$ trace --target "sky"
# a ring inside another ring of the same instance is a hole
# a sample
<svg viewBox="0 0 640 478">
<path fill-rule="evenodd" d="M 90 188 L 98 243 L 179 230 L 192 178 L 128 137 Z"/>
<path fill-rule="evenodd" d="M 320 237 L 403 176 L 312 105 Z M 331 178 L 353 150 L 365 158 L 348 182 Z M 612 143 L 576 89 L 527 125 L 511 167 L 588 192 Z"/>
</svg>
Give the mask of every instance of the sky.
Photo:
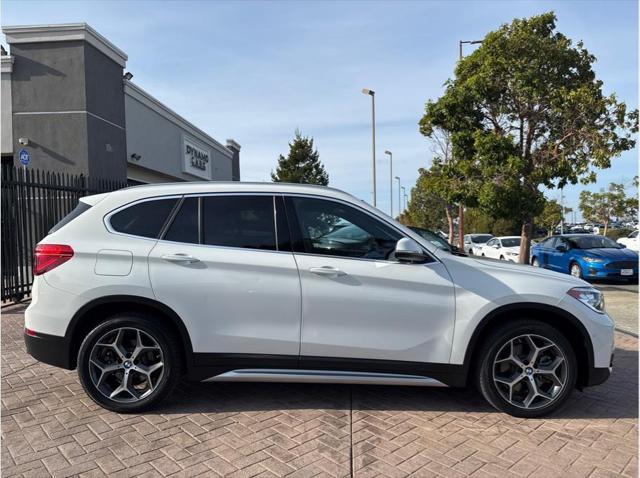
<svg viewBox="0 0 640 478">
<path fill-rule="evenodd" d="M 426 100 L 440 97 L 444 82 L 451 77 L 458 57 L 458 40 L 481 40 L 486 33 L 514 19 L 554 10 L 558 18 L 557 29 L 575 41 L 581 40 L 597 60 L 594 68 L 606 94 L 614 93 L 632 108 L 638 108 L 638 3 L 634 1 L 565 0 L 561 1 L 222 1 L 53 1 L 3 0 L 1 25 L 86 22 L 128 54 L 127 71 L 133 72 L 135 83 L 219 141 L 232 138 L 241 144 L 241 176 L 243 181 L 268 181 L 280 154 L 285 154 L 296 129 L 313 138 L 330 178 L 330 185 L 345 190 L 370 203 L 372 190 L 371 102 L 361 91 L 365 87 L 376 91 L 376 139 L 378 207 L 388 213 L 390 196 L 389 162 L 384 150 L 393 152 L 393 176 L 399 176 L 408 193 L 418 177 L 418 168 L 429 166 L 433 154 L 430 142 L 417 131 Z M 586 188 L 597 191 L 612 182 L 629 182 L 638 172 L 638 148 L 614 159 L 611 168 L 598 173 L 598 182 Z M 565 203 L 576 208 L 579 193 L 585 186 L 565 187 Z M 398 205 L 397 181 L 393 183 L 394 215 Z M 545 193 L 551 198 L 559 198 L 558 190 Z M 465 45 L 466 54 L 475 47 Z"/>
</svg>

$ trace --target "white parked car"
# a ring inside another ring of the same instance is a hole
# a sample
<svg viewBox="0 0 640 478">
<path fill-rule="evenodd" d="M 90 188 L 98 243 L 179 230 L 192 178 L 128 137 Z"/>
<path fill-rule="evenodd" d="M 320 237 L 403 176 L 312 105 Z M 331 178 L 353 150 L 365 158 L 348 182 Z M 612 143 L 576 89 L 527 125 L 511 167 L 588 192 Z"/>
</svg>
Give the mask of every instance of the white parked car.
<svg viewBox="0 0 640 478">
<path fill-rule="evenodd" d="M 519 236 L 504 236 L 502 237 L 495 237 L 479 248 L 479 255 L 491 258 L 515 262 L 519 262 L 520 238 Z"/>
<path fill-rule="evenodd" d="M 627 237 L 619 238 L 617 242 L 625 246 L 629 249 L 638 252 L 640 249 L 640 247 L 638 235 L 639 231 L 637 230 L 629 234 Z"/>
<path fill-rule="evenodd" d="M 490 234 L 465 234 L 464 237 L 464 251 L 465 253 L 473 255 L 473 254 L 478 255 L 480 254 L 480 248 L 490 240 L 494 236 Z"/>
<path fill-rule="evenodd" d="M 421 236 L 349 194 L 328 188 L 298 185 L 205 182 L 143 186 L 82 198 L 77 208 L 35 247 L 33 299 L 25 314 L 25 339 L 28 352 L 40 361 L 68 369 L 76 369 L 85 392 L 102 407 L 119 412 L 137 412 L 151 407 L 167 396 L 183 376 L 196 381 L 275 381 L 436 386 L 476 386 L 492 406 L 515 416 L 530 417 L 545 415 L 565 403 L 574 388 L 600 384 L 609 377 L 612 364 L 614 324 L 605 311 L 601 293 L 580 279 L 550 271 L 478 259 L 441 250 Z"/>
</svg>

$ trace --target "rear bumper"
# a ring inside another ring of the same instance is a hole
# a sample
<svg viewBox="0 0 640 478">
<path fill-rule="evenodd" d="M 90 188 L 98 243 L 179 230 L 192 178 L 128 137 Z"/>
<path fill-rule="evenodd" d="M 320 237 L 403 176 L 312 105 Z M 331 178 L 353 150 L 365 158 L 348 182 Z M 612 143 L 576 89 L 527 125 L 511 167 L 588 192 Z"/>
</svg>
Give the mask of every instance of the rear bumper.
<svg viewBox="0 0 640 478">
<path fill-rule="evenodd" d="M 36 336 L 29 335 L 25 332 L 24 337 L 27 351 L 32 357 L 41 362 L 58 367 L 66 369 L 72 369 L 69 353 L 69 347 L 65 337 L 36 333 Z"/>
</svg>

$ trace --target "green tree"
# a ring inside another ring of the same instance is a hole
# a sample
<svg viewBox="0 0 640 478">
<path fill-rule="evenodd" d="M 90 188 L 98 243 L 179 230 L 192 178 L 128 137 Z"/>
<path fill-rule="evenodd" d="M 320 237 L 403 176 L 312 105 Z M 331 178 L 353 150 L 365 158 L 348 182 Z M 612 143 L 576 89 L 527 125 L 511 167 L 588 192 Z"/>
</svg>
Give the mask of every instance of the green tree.
<svg viewBox="0 0 640 478">
<path fill-rule="evenodd" d="M 450 238 L 453 238 L 451 211 L 450 205 L 441 197 L 437 193 L 436 189 L 432 187 L 433 183 L 437 180 L 434 173 L 430 170 L 422 168 L 419 171 L 419 177 L 411 192 L 411 198 L 405 210 L 399 217 L 400 222 L 406 225 L 410 225 L 430 229 L 435 231 L 445 229 L 447 225 L 450 225 Z"/>
<path fill-rule="evenodd" d="M 280 155 L 278 161 L 278 165 L 275 172 L 271 173 L 272 182 L 280 182 L 314 184 L 326 186 L 329 182 L 329 178 L 322 163 L 321 163 L 317 149 L 314 149 L 313 138 L 303 137 L 300 131 L 296 129 L 294 140 L 289 144 L 290 150 L 287 157 Z"/>
<path fill-rule="evenodd" d="M 624 188 L 623 184 L 611 183 L 606 191 L 603 188 L 600 192 L 582 191 L 579 197 L 579 207 L 584 218 L 590 221 L 601 222 L 604 226 L 603 235 L 606 236 L 609 224 L 613 217 L 618 218 L 631 216 L 637 213 L 637 197 L 627 197 Z"/>
<path fill-rule="evenodd" d="M 448 82 L 443 96 L 435 102 L 428 102 L 420 130 L 427 134 L 435 126 L 443 127 L 451 133 L 454 157 L 459 158 L 461 175 L 469 171 L 480 174 L 479 186 L 469 188 L 471 194 L 475 194 L 479 207 L 494 217 L 515 218 L 521 223 L 520 261 L 528 262 L 534 219 L 544 210 L 545 202 L 540 186 L 550 188 L 595 181 L 595 168 L 609 168 L 612 158 L 635 146 L 632 136 L 637 130 L 638 111 L 628 112 L 625 103 L 617 101 L 615 95 L 605 96 L 592 68 L 595 59 L 579 41 L 574 45 L 570 39 L 556 31 L 556 18 L 553 12 L 525 19 L 518 19 L 486 35 L 481 46 L 457 65 L 454 79 Z"/>
<path fill-rule="evenodd" d="M 539 225 L 547 229 L 549 235 L 551 235 L 556 227 L 563 219 L 563 215 L 562 206 L 557 201 L 552 199 L 553 200 L 546 200 L 543 209 L 535 218 L 535 224 Z M 566 213 L 568 208 L 565 208 Z"/>
</svg>

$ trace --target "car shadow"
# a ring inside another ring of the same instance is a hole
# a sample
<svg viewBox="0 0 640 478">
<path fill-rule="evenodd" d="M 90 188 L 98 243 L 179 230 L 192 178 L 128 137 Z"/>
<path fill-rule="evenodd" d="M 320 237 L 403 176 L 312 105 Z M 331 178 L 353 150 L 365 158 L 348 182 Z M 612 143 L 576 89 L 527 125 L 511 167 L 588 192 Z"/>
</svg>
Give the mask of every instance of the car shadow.
<svg viewBox="0 0 640 478">
<path fill-rule="evenodd" d="M 471 387 L 465 389 L 421 387 L 317 384 L 261 383 L 197 383 L 181 382 L 172 396 L 148 414 L 170 415 L 196 413 L 211 413 L 228 414 L 257 411 L 317 409 L 340 410 L 430 412 L 446 412 L 479 414 L 500 413 L 487 404 L 478 391 Z M 575 390 L 567 404 L 552 415 L 555 419 L 638 418 L 638 351 L 618 348 L 615 352 L 615 367 L 610 379 L 600 386 L 587 388 L 582 392 Z"/>
</svg>

